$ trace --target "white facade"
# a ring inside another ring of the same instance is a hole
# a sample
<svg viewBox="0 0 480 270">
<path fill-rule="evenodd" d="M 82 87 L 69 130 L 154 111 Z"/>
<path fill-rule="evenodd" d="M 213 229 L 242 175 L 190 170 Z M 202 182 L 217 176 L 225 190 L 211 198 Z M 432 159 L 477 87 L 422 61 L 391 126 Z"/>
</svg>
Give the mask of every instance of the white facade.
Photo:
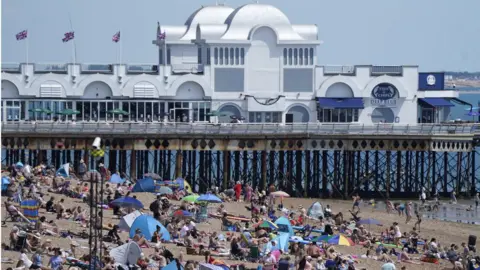
<svg viewBox="0 0 480 270">
<path fill-rule="evenodd" d="M 166 40 L 154 40 L 154 44 L 158 46 L 159 56 L 157 64 L 141 66 L 117 65 L 71 65 L 43 66 L 39 64 L 2 65 L 2 109 L 3 121 L 14 120 L 52 120 L 51 116 L 40 116 L 32 110 L 46 107 L 54 113 L 66 109 L 78 110 L 80 114 L 66 119 L 93 121 L 148 121 L 168 118 L 172 121 L 230 121 L 228 116 L 245 117 L 247 122 L 355 122 L 367 124 L 382 122 L 414 124 L 419 120 L 418 107 L 420 98 L 458 98 L 457 91 L 419 91 L 419 75 L 417 66 L 317 66 L 317 50 L 320 44 L 317 25 L 293 25 L 283 12 L 272 6 L 260 4 L 248 4 L 235 9 L 222 5 L 202 7 L 193 13 L 183 26 L 161 26 L 160 31 L 166 33 Z M 436 109 L 437 118 L 435 122 L 442 121 L 448 117 L 448 107 Z M 380 89 L 380 96 L 385 91 L 392 91 L 389 98 L 373 98 L 373 89 Z M 121 117 L 108 113 L 116 108 L 129 113 Z M 327 99 L 333 99 L 339 103 L 333 103 Z"/>
</svg>

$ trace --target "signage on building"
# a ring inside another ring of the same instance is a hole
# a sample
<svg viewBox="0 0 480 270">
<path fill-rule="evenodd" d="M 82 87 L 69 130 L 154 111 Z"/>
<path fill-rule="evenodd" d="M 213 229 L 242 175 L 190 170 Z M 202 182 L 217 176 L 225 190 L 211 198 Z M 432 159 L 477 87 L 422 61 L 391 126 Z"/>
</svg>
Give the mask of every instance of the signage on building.
<svg viewBox="0 0 480 270">
<path fill-rule="evenodd" d="M 397 90 L 393 85 L 386 83 L 381 83 L 383 84 L 378 84 L 372 91 L 372 97 L 375 99 L 383 100 L 387 100 L 394 99 L 397 95 Z"/>
<path fill-rule="evenodd" d="M 372 106 L 383 106 L 392 107 L 396 106 L 397 98 L 397 93 L 398 93 L 397 89 L 393 85 L 386 83 L 381 83 L 383 84 L 378 84 L 372 91 L 372 98 L 370 102 Z"/>
<path fill-rule="evenodd" d="M 440 72 L 436 72 L 434 73 L 419 73 L 419 90 L 444 90 L 445 78 L 445 74 Z"/>
</svg>

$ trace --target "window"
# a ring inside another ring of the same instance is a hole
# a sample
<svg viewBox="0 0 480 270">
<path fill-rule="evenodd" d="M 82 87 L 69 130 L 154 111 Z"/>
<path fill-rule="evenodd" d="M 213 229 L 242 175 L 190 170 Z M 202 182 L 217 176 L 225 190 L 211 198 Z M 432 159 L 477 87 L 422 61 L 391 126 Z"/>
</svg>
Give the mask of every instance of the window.
<svg viewBox="0 0 480 270">
<path fill-rule="evenodd" d="M 235 51 L 235 65 L 239 65 L 240 52 L 238 51 L 240 51 L 239 48 L 236 48 Z"/>
<path fill-rule="evenodd" d="M 244 65 L 245 61 L 244 60 L 245 53 L 244 48 L 241 48 L 241 60 L 240 64 L 243 65 Z"/>
<path fill-rule="evenodd" d="M 308 64 L 313 65 L 314 53 L 314 49 L 312 48 L 310 48 L 309 56 L 310 58 L 309 57 L 310 63 Z"/>
<path fill-rule="evenodd" d="M 303 60 L 303 49 L 299 49 L 299 65 L 303 65 L 304 61 Z"/>
<path fill-rule="evenodd" d="M 281 121 L 281 117 L 282 113 L 280 112 L 249 112 L 249 122 L 256 123 L 280 123 Z"/>
<path fill-rule="evenodd" d="M 229 65 L 229 49 L 227 48 L 223 49 L 225 50 L 225 65 Z"/>
<path fill-rule="evenodd" d="M 211 58 L 210 60 L 211 56 L 210 48 L 207 48 L 207 60 L 206 58 L 207 62 L 207 65 L 210 65 L 211 63 Z"/>
<path fill-rule="evenodd" d="M 291 47 L 288 52 L 289 53 L 288 56 L 288 64 L 291 65 L 292 65 L 292 63 L 293 53 Z"/>
<path fill-rule="evenodd" d="M 171 49 L 169 48 L 167 48 L 167 65 L 170 65 L 171 63 Z"/>
<path fill-rule="evenodd" d="M 283 50 L 283 64 L 286 65 L 287 65 L 287 59 L 288 61 L 287 55 L 288 57 L 287 50 L 285 47 Z"/>
<path fill-rule="evenodd" d="M 202 63 L 202 49 L 200 46 L 198 49 L 197 57 L 198 55 L 197 63 L 200 64 Z"/>
<path fill-rule="evenodd" d="M 218 48 L 215 48 L 214 51 L 214 61 L 215 65 L 218 65 Z"/>
<path fill-rule="evenodd" d="M 304 50 L 304 65 L 308 65 L 308 50 L 306 47 Z"/>
<path fill-rule="evenodd" d="M 224 61 L 224 57 L 223 59 L 224 55 L 223 52 L 224 52 L 223 48 L 220 48 L 220 52 L 219 59 L 220 59 L 219 64 L 222 65 L 223 65 Z"/>
<path fill-rule="evenodd" d="M 318 108 L 317 118 L 319 122 L 328 123 L 345 123 L 358 122 L 359 114 L 359 109 L 326 109 Z"/>
<path fill-rule="evenodd" d="M 234 48 L 230 48 L 230 65 L 234 65 Z"/>
<path fill-rule="evenodd" d="M 298 51 L 295 47 L 294 52 L 294 65 L 297 65 L 298 63 Z"/>
</svg>

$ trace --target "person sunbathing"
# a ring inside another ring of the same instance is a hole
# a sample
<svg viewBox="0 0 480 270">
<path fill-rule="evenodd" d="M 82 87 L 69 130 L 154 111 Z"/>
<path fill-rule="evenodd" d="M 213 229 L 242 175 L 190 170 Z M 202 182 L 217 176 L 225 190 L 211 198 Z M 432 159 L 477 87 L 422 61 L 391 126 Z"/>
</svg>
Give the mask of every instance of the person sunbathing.
<svg viewBox="0 0 480 270">
<path fill-rule="evenodd" d="M 148 242 L 143 235 L 140 229 L 137 229 L 136 228 L 134 237 L 131 239 L 135 242 L 141 247 L 147 245 L 148 247 Z"/>
<path fill-rule="evenodd" d="M 54 221 L 47 222 L 45 216 L 42 216 L 37 223 L 36 222 L 35 229 L 40 233 L 46 235 L 51 235 L 53 236 L 58 235 L 58 229 L 53 222 Z"/>
</svg>

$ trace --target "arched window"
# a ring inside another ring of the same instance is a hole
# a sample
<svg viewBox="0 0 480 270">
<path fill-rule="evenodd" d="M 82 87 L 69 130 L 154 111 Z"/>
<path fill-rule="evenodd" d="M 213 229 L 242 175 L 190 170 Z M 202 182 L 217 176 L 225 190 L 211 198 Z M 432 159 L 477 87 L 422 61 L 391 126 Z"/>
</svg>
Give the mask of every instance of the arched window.
<svg viewBox="0 0 480 270">
<path fill-rule="evenodd" d="M 309 59 L 311 60 L 309 61 L 310 63 L 308 64 L 313 65 L 314 53 L 314 49 L 312 48 L 310 48 L 310 53 L 309 57 L 310 57 Z"/>
<path fill-rule="evenodd" d="M 230 65 L 234 65 L 234 49 L 232 48 L 230 48 Z"/>
<path fill-rule="evenodd" d="M 308 50 L 306 47 L 304 50 L 304 65 L 308 65 Z"/>
<path fill-rule="evenodd" d="M 227 48 L 225 48 L 225 65 L 229 65 L 229 49 Z"/>
<path fill-rule="evenodd" d="M 298 50 L 296 47 L 294 50 L 294 65 L 297 65 L 298 63 Z"/>
<path fill-rule="evenodd" d="M 240 55 L 239 48 L 236 48 L 235 51 L 235 65 L 239 65 Z"/>
<path fill-rule="evenodd" d="M 214 48 L 214 61 L 215 65 L 218 65 L 218 48 Z"/>
<path fill-rule="evenodd" d="M 287 56 L 288 56 L 287 50 L 285 47 L 283 50 L 283 59 L 284 57 L 283 62 L 284 63 L 282 64 L 287 65 L 287 58 L 288 60 Z"/>
<path fill-rule="evenodd" d="M 223 48 L 218 49 L 220 50 L 219 59 L 221 60 L 219 61 L 220 65 L 222 65 L 225 63 L 223 62 L 224 60 L 223 56 L 224 58 L 223 49 Z"/>
<path fill-rule="evenodd" d="M 299 65 L 303 65 L 304 61 L 303 60 L 303 50 L 301 47 L 299 50 Z"/>
<path fill-rule="evenodd" d="M 244 48 L 241 48 L 241 65 L 244 65 L 245 61 L 244 62 L 245 53 Z"/>
<path fill-rule="evenodd" d="M 288 63 L 290 65 L 292 65 L 293 57 L 293 53 L 291 48 L 289 48 Z"/>
</svg>

